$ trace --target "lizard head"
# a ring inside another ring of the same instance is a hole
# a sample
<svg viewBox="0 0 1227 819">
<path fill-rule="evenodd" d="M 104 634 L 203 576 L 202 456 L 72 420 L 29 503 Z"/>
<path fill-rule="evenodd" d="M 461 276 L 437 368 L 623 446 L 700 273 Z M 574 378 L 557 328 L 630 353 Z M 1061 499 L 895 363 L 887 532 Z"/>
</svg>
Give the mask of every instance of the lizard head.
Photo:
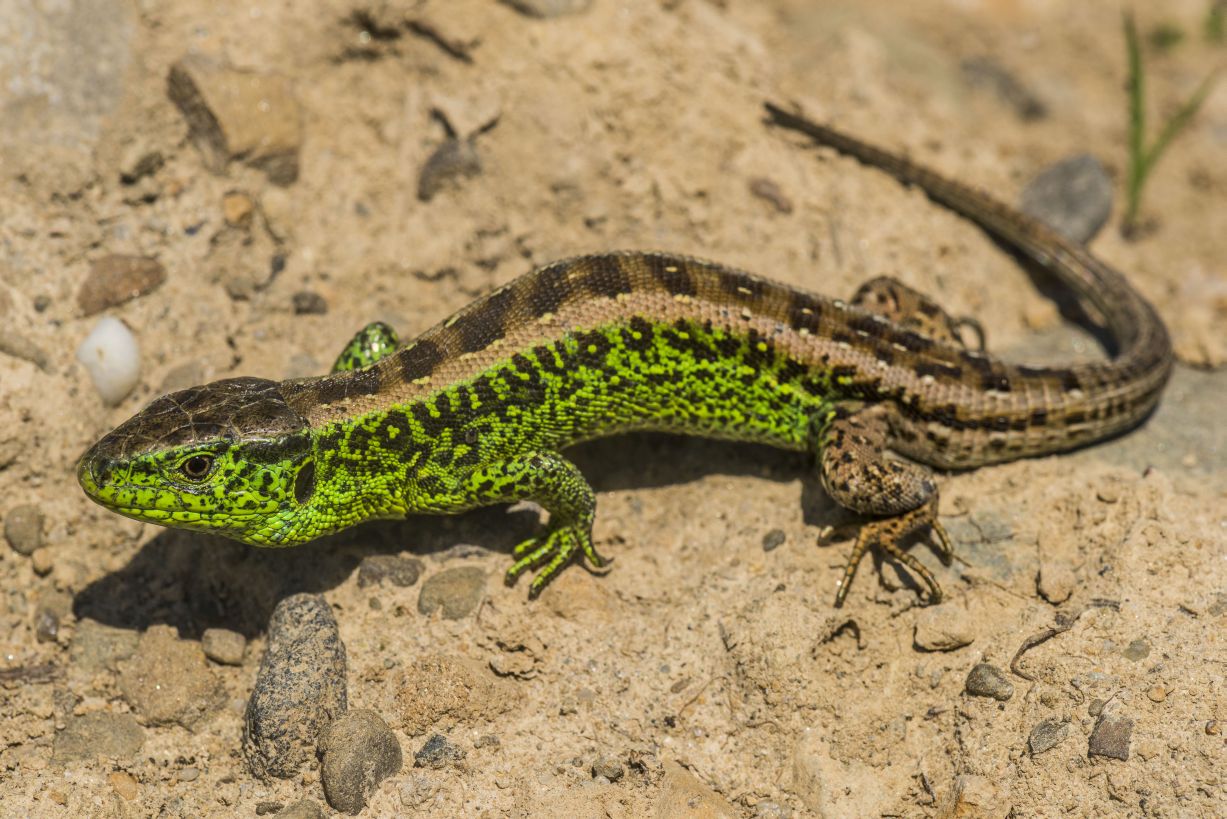
<svg viewBox="0 0 1227 819">
<path fill-rule="evenodd" d="M 255 545 L 278 545 L 291 534 L 297 509 L 309 500 L 314 491 L 314 468 L 308 424 L 285 401 L 276 382 L 253 378 L 233 378 L 173 393 L 158 399 L 94 444 L 79 460 L 77 478 L 88 496 L 100 504 L 127 517 L 173 527 L 213 531 Z"/>
</svg>

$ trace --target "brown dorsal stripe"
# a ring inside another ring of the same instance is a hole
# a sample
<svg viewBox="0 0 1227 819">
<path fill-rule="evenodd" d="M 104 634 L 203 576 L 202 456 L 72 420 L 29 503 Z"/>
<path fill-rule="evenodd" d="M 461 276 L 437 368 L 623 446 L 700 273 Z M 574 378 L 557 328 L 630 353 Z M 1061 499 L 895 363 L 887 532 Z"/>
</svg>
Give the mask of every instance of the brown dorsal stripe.
<svg viewBox="0 0 1227 819">
<path fill-rule="evenodd" d="M 458 348 L 461 353 L 478 352 L 505 335 L 508 318 L 516 300 L 515 292 L 509 287 L 494 292 L 476 304 L 475 308 L 459 319 L 453 329 L 458 337 Z"/>
<path fill-rule="evenodd" d="M 644 260 L 654 278 L 659 281 L 666 291 L 673 295 L 695 296 L 697 292 L 696 285 L 691 275 L 684 267 L 685 261 L 677 257 L 667 257 L 657 254 L 646 254 Z"/>
<path fill-rule="evenodd" d="M 397 353 L 403 377 L 406 382 L 412 382 L 418 379 L 430 376 L 434 370 L 445 358 L 443 350 L 433 341 L 429 339 L 420 339 L 419 341 Z"/>
<path fill-rule="evenodd" d="M 599 297 L 616 298 L 620 295 L 632 292 L 632 286 L 630 277 L 617 256 L 605 254 L 596 256 L 588 260 L 587 268 L 582 278 L 584 286 L 594 295 Z"/>
<path fill-rule="evenodd" d="M 570 264 L 561 263 L 542 268 L 529 283 L 527 295 L 529 305 L 534 315 L 538 317 L 557 312 L 559 308 L 571 293 Z"/>
</svg>

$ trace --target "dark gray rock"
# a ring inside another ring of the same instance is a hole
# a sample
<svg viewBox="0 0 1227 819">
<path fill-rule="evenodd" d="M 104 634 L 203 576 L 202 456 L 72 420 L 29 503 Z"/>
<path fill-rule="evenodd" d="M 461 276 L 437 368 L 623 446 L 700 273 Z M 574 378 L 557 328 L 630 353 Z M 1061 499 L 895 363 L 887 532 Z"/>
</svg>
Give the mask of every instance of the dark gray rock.
<svg viewBox="0 0 1227 819">
<path fill-rule="evenodd" d="M 355 710 L 344 715 L 329 726 L 321 741 L 322 762 L 321 779 L 327 801 L 333 808 L 351 815 L 359 813 L 366 805 L 374 791 L 383 780 L 399 771 L 403 763 L 401 748 L 393 732 L 376 712 L 369 710 Z"/>
<path fill-rule="evenodd" d="M 974 696 L 989 697 L 1002 701 L 1008 701 L 1013 695 L 1013 686 L 999 668 L 987 663 L 978 663 L 969 673 L 965 682 L 965 692 Z"/>
<path fill-rule="evenodd" d="M 28 556 L 42 546 L 44 516 L 40 507 L 32 504 L 24 504 L 11 508 L 4 518 L 4 531 L 5 537 L 12 549 L 20 554 Z"/>
<path fill-rule="evenodd" d="M 242 750 L 249 769 L 257 777 L 291 778 L 314 753 L 321 731 L 347 709 L 346 653 L 331 609 L 323 596 L 303 593 L 286 598 L 277 605 L 269 622 L 268 643 L 247 708 Z"/>
<path fill-rule="evenodd" d="M 231 630 L 214 628 L 205 630 L 202 636 L 201 643 L 205 656 L 216 662 L 227 665 L 242 665 L 246 647 L 246 639 L 240 634 Z"/>
<path fill-rule="evenodd" d="M 485 593 L 486 574 L 484 570 L 475 566 L 464 566 L 446 569 L 431 577 L 424 583 L 419 596 L 418 608 L 420 613 L 429 616 L 439 609 L 443 618 L 454 620 L 463 618 L 475 610 Z"/>
<path fill-rule="evenodd" d="M 786 540 L 786 535 L 784 531 L 780 529 L 773 529 L 765 534 L 762 541 L 762 547 L 765 552 L 770 552 L 782 545 Z"/>
<path fill-rule="evenodd" d="M 53 761 L 64 764 L 75 761 L 94 761 L 100 755 L 121 760 L 130 760 L 140 751 L 144 740 L 144 731 L 133 715 L 98 712 L 68 718 L 64 728 L 56 734 L 53 751 Z"/>
<path fill-rule="evenodd" d="M 1028 745 L 1031 755 L 1037 755 L 1053 748 L 1060 744 L 1070 735 L 1070 724 L 1057 719 L 1047 719 L 1034 726 L 1028 738 Z"/>
<path fill-rule="evenodd" d="M 1127 717 L 1114 714 L 1102 713 L 1091 733 L 1088 746 L 1088 755 L 1106 757 L 1124 761 L 1128 760 L 1134 721 Z"/>
<path fill-rule="evenodd" d="M 1024 189 L 1020 198 L 1020 210 L 1044 222 L 1073 242 L 1084 244 L 1096 235 L 1106 222 L 1111 212 L 1113 192 L 1112 182 L 1103 166 L 1093 155 L 1081 154 L 1060 161 L 1042 171 Z"/>
<path fill-rule="evenodd" d="M 359 566 L 357 582 L 361 589 L 372 585 L 381 584 L 386 581 L 397 587 L 409 587 L 415 584 L 419 579 L 424 567 L 421 560 L 392 555 L 373 555 L 364 558 Z"/>
<path fill-rule="evenodd" d="M 466 757 L 466 752 L 452 743 L 444 736 L 436 734 L 431 736 L 415 754 L 414 759 L 414 766 L 420 768 L 442 769 L 459 762 Z"/>
</svg>

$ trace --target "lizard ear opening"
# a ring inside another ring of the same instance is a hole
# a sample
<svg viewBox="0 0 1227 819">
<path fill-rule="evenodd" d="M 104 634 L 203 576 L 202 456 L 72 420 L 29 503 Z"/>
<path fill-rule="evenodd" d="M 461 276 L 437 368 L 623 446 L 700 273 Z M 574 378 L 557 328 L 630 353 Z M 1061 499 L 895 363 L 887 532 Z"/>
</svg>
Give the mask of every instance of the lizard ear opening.
<svg viewBox="0 0 1227 819">
<path fill-rule="evenodd" d="M 297 474 L 294 485 L 294 495 L 297 502 L 301 505 L 306 504 L 314 492 L 315 478 L 315 469 L 313 459 L 308 459 L 300 468 Z"/>
</svg>

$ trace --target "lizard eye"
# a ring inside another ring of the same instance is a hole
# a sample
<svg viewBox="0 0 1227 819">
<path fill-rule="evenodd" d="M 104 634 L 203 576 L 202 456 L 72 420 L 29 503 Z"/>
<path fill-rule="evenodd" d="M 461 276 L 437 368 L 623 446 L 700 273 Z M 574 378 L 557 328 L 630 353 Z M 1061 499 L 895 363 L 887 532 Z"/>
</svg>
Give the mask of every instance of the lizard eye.
<svg viewBox="0 0 1227 819">
<path fill-rule="evenodd" d="M 188 458 L 179 467 L 182 474 L 190 480 L 197 481 L 201 480 L 207 476 L 213 467 L 214 459 L 211 455 L 199 454 Z"/>
</svg>

